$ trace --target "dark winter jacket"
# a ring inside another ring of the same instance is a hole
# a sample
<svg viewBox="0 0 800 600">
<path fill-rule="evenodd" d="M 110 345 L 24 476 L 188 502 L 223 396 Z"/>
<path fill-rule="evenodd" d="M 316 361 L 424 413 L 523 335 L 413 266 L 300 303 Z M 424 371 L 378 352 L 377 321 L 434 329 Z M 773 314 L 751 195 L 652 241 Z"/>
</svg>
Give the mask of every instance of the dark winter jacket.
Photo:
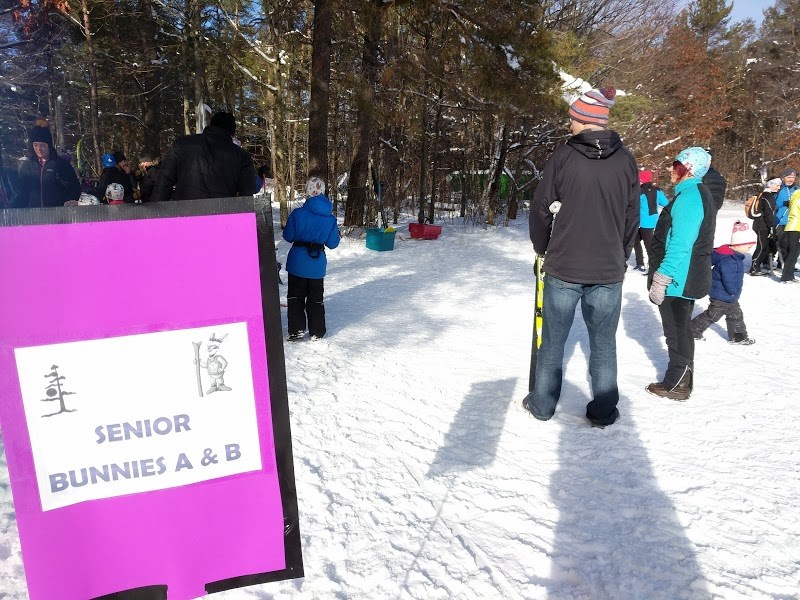
<svg viewBox="0 0 800 600">
<path fill-rule="evenodd" d="M 758 206 L 757 210 L 753 212 L 752 227 L 753 231 L 770 231 L 776 226 L 776 221 L 774 212 L 775 204 L 775 193 L 769 191 L 765 191 L 760 194 L 758 202 Z"/>
<path fill-rule="evenodd" d="M 57 155 L 54 147 L 50 145 L 50 156 L 44 165 L 40 167 L 39 160 L 34 153 L 20 164 L 17 184 L 16 197 L 13 202 L 13 206 L 24 208 L 63 206 L 65 202 L 78 199 L 81 193 L 80 183 L 74 170 L 68 162 Z"/>
<path fill-rule="evenodd" d="M 305 203 L 290 214 L 282 234 L 284 239 L 294 244 L 287 255 L 286 271 L 293 275 L 310 279 L 321 279 L 325 277 L 327 262 L 324 247 L 334 249 L 339 245 L 340 239 L 336 218 L 332 213 L 332 203 L 323 195 L 309 197 Z"/>
<path fill-rule="evenodd" d="M 716 212 L 721 208 L 724 201 L 725 195 L 727 188 L 727 181 L 717 170 L 712 167 L 710 167 L 708 171 L 702 178 L 702 182 L 711 194 L 714 204 Z"/>
<path fill-rule="evenodd" d="M 211 125 L 204 128 L 203 133 L 179 137 L 161 162 L 161 168 L 150 201 L 182 200 L 211 198 L 220 198 L 251 195 L 258 191 L 256 174 L 251 157 L 246 151 L 233 143 L 231 135 L 222 128 Z"/>
<path fill-rule="evenodd" d="M 546 253 L 545 268 L 547 274 L 568 282 L 584 284 L 619 283 L 624 278 L 627 249 L 632 246 L 639 227 L 640 189 L 637 166 L 632 155 L 624 146 L 617 133 L 609 130 L 585 130 L 555 150 L 546 163 L 531 205 L 530 236 L 537 255 Z M 562 203 L 555 220 L 549 206 L 556 200 Z"/>
<path fill-rule="evenodd" d="M 95 194 L 99 199 L 103 199 L 106 193 L 107 186 L 112 183 L 117 183 L 123 186 L 124 192 L 124 202 L 131 203 L 134 201 L 133 196 L 133 183 L 130 175 L 115 166 L 103 169 L 97 187 L 97 193 Z"/>
<path fill-rule="evenodd" d="M 160 164 L 156 163 L 148 167 L 144 172 L 140 180 L 139 184 L 140 198 L 142 202 L 147 202 L 151 201 L 153 192 L 157 181 L 160 170 Z"/>
<path fill-rule="evenodd" d="M 744 273 L 744 254 L 734 251 L 728 244 L 714 249 L 711 260 L 712 264 L 712 284 L 710 294 L 710 298 L 727 302 L 737 302 L 742 292 Z"/>
<path fill-rule="evenodd" d="M 711 263 L 717 211 L 711 194 L 698 178 L 691 177 L 682 181 L 674 187 L 675 198 L 661 211 L 654 233 L 650 249 L 650 270 L 648 274 L 648 290 L 652 282 L 653 275 L 656 270 L 673 279 L 666 289 L 666 296 L 698 299 L 708 295 L 711 285 Z"/>
</svg>

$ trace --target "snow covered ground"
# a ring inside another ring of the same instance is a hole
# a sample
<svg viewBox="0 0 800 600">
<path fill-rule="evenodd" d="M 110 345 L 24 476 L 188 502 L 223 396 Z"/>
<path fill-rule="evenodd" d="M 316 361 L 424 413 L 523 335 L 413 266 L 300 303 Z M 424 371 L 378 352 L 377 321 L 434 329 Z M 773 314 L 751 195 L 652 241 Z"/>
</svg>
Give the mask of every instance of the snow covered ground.
<svg viewBox="0 0 800 600">
<path fill-rule="evenodd" d="M 630 271 L 624 283 L 622 319 L 618 332 L 620 420 L 606 429 L 591 428 L 583 415 L 590 397 L 586 358 L 588 339 L 579 311 L 567 345 L 565 383 L 555 418 L 539 423 L 519 405 L 527 392 L 532 316 L 532 250 L 524 217 L 507 228 L 472 229 L 445 222 L 443 236 L 437 241 L 412 240 L 401 225 L 393 252 L 366 250 L 363 239 L 346 239 L 330 256 L 325 298 L 329 336 L 319 341 L 286 344 L 286 366 L 306 578 L 220 593 L 219 599 L 565 599 L 663 600 L 717 598 L 727 600 L 800 598 L 800 438 L 793 411 L 800 398 L 796 362 L 800 324 L 800 285 L 783 285 L 771 278 L 747 278 L 741 300 L 753 347 L 728 346 L 723 322 L 711 327 L 696 348 L 695 392 L 686 404 L 647 395 L 643 386 L 660 378 L 667 359 L 657 308 L 648 302 L 644 276 Z M 4 455 L 0 454 L 0 600 L 19 600 L 27 596 Z M 726 205 L 717 218 L 717 244 L 727 243 L 733 222 L 743 214 L 741 206 Z M 279 258 L 284 263 L 288 245 L 280 243 Z"/>
</svg>

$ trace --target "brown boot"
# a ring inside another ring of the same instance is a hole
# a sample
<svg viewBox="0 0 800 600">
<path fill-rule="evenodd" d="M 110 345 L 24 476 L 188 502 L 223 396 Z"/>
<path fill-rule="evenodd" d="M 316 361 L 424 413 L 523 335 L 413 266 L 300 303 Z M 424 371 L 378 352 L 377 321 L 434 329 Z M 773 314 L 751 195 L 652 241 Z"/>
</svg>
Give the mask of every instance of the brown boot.
<svg viewBox="0 0 800 600">
<path fill-rule="evenodd" d="M 650 393 L 657 396 L 680 401 L 686 401 L 690 397 L 693 385 L 693 374 L 691 369 L 687 368 L 681 380 L 673 387 L 665 386 L 664 382 L 650 383 L 645 389 Z"/>
</svg>

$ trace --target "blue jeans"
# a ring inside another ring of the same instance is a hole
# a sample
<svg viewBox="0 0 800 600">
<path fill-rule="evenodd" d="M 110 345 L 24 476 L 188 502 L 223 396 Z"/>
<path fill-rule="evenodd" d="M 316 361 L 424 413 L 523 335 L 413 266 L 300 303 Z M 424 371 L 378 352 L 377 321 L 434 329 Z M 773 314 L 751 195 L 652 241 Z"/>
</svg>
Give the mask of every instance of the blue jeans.
<svg viewBox="0 0 800 600">
<path fill-rule="evenodd" d="M 570 283 L 545 274 L 543 309 L 542 343 L 538 351 L 535 384 L 530 409 L 538 418 L 547 419 L 553 415 L 560 397 L 563 375 L 564 348 L 573 322 L 576 306 L 580 300 L 582 314 L 587 327 L 590 345 L 589 369 L 593 399 L 587 406 L 586 417 L 598 424 L 612 424 L 618 415 L 616 407 L 619 399 L 617 380 L 616 332 L 621 311 L 622 283 L 592 285 Z"/>
</svg>

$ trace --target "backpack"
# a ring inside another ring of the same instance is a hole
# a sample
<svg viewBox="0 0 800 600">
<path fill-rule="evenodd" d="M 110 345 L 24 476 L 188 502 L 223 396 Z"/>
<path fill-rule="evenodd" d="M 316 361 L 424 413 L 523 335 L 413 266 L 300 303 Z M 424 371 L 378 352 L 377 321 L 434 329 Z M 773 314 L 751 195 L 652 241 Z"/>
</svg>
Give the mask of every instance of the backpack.
<svg viewBox="0 0 800 600">
<path fill-rule="evenodd" d="M 754 219 L 761 216 L 760 208 L 760 204 L 761 194 L 747 197 L 744 208 L 746 216 L 751 219 Z"/>
</svg>

